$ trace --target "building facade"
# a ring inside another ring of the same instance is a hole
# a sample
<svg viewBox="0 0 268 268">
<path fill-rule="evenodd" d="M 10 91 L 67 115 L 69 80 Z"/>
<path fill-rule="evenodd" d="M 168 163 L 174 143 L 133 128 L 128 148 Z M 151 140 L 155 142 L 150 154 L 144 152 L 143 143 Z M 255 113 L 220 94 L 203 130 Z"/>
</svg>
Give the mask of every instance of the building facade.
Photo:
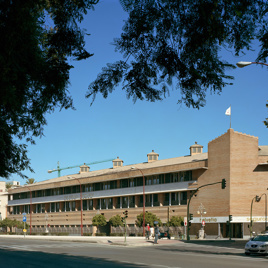
<svg viewBox="0 0 268 268">
<path fill-rule="evenodd" d="M 0 220 L 2 220 L 6 218 L 7 212 L 8 195 L 7 191 L 6 190 L 6 182 L 4 181 L 0 181 Z"/>
<path fill-rule="evenodd" d="M 203 187 L 192 197 L 189 210 L 193 217 L 190 234 L 196 235 L 201 226 L 201 221 L 205 223 L 205 234 L 212 236 L 228 237 L 230 227 L 233 237 L 248 237 L 250 230 L 248 226 L 252 217 L 254 231 L 263 231 L 267 222 L 267 206 L 268 168 L 268 146 L 259 146 L 257 137 L 244 134 L 229 129 L 226 133 L 208 143 L 208 153 L 203 153 L 203 146 L 196 144 L 190 146 L 190 155 L 162 160 L 158 159 L 159 155 L 153 151 L 147 155 L 147 162 L 128 166 L 123 166 L 123 160 L 118 158 L 114 160 L 112 168 L 95 171 L 90 171 L 86 165 L 81 166 L 79 174 L 64 176 L 9 190 L 8 211 L 8 217 L 22 221 L 22 214 L 26 213 L 28 222 L 36 232 L 47 226 L 52 233 L 60 228 L 79 229 L 81 222 L 86 231 L 92 224 L 92 218 L 99 213 L 103 213 L 107 220 L 127 209 L 129 216 L 126 223 L 130 226 L 134 226 L 138 214 L 143 213 L 143 196 L 145 196 L 145 210 L 156 214 L 163 223 L 167 223 L 169 217 L 176 216 L 187 217 L 187 204 L 192 191 L 203 185 L 220 182 L 217 184 Z M 221 183 L 222 178 L 226 178 L 226 188 L 222 190 Z M 232 224 L 228 226 L 229 215 L 232 215 Z M 200 213 L 201 206 L 204 214 Z"/>
</svg>

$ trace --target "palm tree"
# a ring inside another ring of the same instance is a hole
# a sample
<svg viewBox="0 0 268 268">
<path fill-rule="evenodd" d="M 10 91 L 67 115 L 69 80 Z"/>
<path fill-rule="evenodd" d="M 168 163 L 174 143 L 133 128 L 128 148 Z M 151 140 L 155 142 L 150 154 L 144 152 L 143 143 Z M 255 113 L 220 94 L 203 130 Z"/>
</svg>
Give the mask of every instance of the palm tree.
<svg viewBox="0 0 268 268">
<path fill-rule="evenodd" d="M 30 178 L 26 179 L 26 186 L 28 184 L 32 184 L 36 183 L 35 179 L 33 178 Z"/>
</svg>

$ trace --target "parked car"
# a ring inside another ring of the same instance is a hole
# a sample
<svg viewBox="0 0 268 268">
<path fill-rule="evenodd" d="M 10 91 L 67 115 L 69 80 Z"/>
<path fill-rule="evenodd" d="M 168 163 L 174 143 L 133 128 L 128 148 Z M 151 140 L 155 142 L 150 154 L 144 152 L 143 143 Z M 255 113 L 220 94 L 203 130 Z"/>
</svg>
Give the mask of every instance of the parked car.
<svg viewBox="0 0 268 268">
<path fill-rule="evenodd" d="M 266 234 L 261 234 L 254 237 L 249 241 L 246 243 L 245 248 L 245 253 L 246 255 L 255 254 L 268 254 L 268 233 L 264 233 Z"/>
</svg>

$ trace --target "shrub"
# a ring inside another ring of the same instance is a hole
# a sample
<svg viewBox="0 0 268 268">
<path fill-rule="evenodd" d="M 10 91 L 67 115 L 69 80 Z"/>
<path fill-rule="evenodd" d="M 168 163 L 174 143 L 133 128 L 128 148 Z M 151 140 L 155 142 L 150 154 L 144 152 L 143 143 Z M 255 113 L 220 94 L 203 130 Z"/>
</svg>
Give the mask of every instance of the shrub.
<svg viewBox="0 0 268 268">
<path fill-rule="evenodd" d="M 83 233 L 83 236 L 92 236 L 92 233 Z"/>
<path fill-rule="evenodd" d="M 95 236 L 106 236 L 106 233 L 96 233 Z"/>
<path fill-rule="evenodd" d="M 124 233 L 110 233 L 110 236 L 124 236 Z"/>
</svg>

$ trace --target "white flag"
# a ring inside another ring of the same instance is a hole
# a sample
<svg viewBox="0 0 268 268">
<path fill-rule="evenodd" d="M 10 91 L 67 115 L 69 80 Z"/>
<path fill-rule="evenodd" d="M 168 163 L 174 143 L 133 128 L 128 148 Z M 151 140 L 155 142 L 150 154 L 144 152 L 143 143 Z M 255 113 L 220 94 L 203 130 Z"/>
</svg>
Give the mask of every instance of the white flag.
<svg viewBox="0 0 268 268">
<path fill-rule="evenodd" d="M 230 107 L 226 110 L 225 115 L 231 115 L 231 107 Z"/>
</svg>

